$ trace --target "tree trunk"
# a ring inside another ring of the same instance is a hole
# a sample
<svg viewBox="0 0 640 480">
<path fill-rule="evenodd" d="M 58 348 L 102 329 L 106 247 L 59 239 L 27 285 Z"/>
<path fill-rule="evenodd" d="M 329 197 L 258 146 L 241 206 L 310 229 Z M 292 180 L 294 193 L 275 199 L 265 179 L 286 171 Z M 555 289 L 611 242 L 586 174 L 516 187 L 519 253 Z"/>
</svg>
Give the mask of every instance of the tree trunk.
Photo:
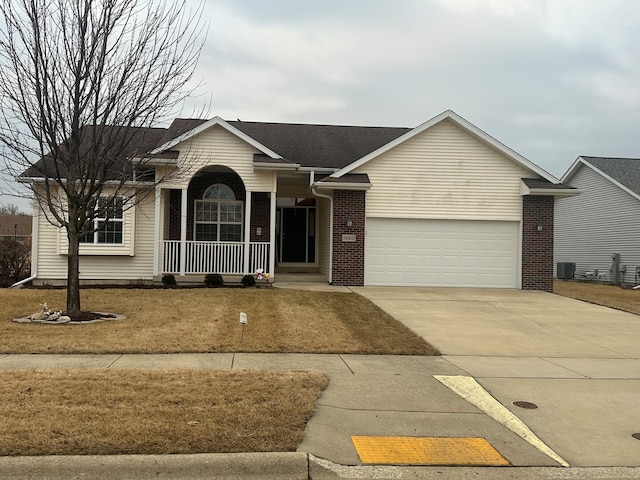
<svg viewBox="0 0 640 480">
<path fill-rule="evenodd" d="M 67 234 L 69 243 L 68 252 L 67 297 L 67 305 L 66 310 L 68 314 L 78 313 L 81 311 L 80 296 L 79 267 L 79 239 L 78 234 L 69 230 Z"/>
</svg>

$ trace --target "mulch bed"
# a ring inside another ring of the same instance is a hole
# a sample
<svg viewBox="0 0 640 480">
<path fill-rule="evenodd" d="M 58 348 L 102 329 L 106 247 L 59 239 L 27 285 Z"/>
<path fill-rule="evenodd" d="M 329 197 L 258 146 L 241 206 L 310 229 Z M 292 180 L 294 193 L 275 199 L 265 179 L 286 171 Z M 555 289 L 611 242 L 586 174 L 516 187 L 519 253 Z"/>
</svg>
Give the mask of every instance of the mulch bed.
<svg viewBox="0 0 640 480">
<path fill-rule="evenodd" d="M 117 316 L 109 313 L 103 313 L 86 311 L 82 311 L 77 313 L 71 314 L 66 313 L 68 312 L 62 312 L 62 315 L 70 317 L 72 322 L 86 322 L 93 321 L 101 319 L 115 319 Z"/>
</svg>

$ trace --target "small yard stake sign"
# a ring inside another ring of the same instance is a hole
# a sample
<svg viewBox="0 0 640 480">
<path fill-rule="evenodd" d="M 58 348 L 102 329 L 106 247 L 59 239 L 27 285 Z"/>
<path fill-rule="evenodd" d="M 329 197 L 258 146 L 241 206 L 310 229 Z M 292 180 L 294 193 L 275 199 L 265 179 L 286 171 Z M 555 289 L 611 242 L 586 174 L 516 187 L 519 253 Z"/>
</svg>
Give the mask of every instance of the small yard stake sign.
<svg viewBox="0 0 640 480">
<path fill-rule="evenodd" d="M 240 343 L 242 343 L 244 332 L 245 326 L 247 323 L 247 314 L 243 312 L 240 312 L 240 322 L 242 325 L 242 330 L 241 334 Z"/>
</svg>

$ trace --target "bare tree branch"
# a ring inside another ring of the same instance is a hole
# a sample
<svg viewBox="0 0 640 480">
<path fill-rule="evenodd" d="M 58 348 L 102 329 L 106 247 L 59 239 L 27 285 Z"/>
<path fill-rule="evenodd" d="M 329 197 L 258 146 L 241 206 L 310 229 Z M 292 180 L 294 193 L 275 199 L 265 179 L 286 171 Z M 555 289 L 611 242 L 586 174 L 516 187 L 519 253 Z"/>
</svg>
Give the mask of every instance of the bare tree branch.
<svg viewBox="0 0 640 480">
<path fill-rule="evenodd" d="M 53 224 L 65 228 L 69 242 L 68 291 L 78 285 L 78 251 L 80 239 L 96 230 L 95 218 L 108 219 L 113 213 L 113 202 L 117 197 L 125 200 L 124 208 L 131 208 L 155 187 L 160 178 L 131 188 L 135 173 L 144 169 L 148 159 L 145 153 L 156 147 L 160 139 L 160 132 L 150 127 L 175 115 L 175 110 L 192 92 L 188 87 L 203 44 L 202 4 L 196 12 L 190 12 L 184 0 L 155 2 L 151 0 L 0 0 L 0 151 L 6 171 L 28 183 L 46 218 Z M 76 311 L 80 309 L 79 293 L 67 298 L 67 311 Z"/>
</svg>

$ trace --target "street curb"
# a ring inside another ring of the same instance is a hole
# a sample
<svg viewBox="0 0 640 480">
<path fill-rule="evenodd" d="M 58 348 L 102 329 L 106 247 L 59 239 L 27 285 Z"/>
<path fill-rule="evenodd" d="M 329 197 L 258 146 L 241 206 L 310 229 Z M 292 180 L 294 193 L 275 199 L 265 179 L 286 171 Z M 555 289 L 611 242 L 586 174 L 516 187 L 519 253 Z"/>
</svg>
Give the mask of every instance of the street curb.
<svg viewBox="0 0 640 480">
<path fill-rule="evenodd" d="M 159 455 L 66 456 L 0 457 L 0 477 L 4 480 L 67 480 L 71 478 L 102 479 L 137 480 L 179 479 L 183 480 L 228 479 L 262 479 L 305 480 L 309 478 L 309 464 L 308 455 L 303 452 L 278 452 L 272 453 L 199 454 Z"/>
</svg>

